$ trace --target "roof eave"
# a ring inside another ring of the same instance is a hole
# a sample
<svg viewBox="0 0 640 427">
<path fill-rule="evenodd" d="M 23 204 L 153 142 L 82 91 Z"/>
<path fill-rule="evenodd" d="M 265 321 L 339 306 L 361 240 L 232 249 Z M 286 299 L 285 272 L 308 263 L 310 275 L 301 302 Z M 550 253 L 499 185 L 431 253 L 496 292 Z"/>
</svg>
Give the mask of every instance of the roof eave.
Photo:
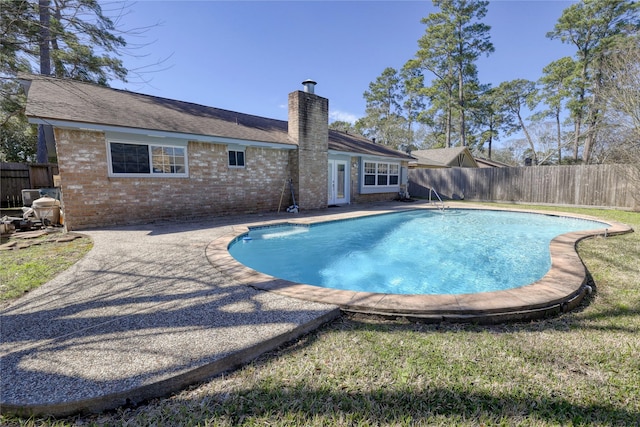
<svg viewBox="0 0 640 427">
<path fill-rule="evenodd" d="M 93 131 L 123 133 L 162 138 L 174 138 L 193 141 L 222 144 L 227 144 L 272 148 L 290 150 L 296 149 L 297 145 L 289 143 L 278 143 L 263 141 L 248 140 L 211 135 L 204 135 L 148 129 L 135 128 L 79 122 L 33 117 L 29 117 L 28 122 L 35 124 L 43 124 L 50 125 L 61 128 L 66 128 Z"/>
<path fill-rule="evenodd" d="M 408 161 L 412 160 L 410 158 L 406 158 L 399 156 L 392 156 L 378 155 L 369 153 L 365 153 L 348 151 L 343 151 L 330 149 L 328 150 L 329 154 L 338 155 L 345 155 L 362 157 L 367 158 L 373 158 L 381 160 Z"/>
</svg>

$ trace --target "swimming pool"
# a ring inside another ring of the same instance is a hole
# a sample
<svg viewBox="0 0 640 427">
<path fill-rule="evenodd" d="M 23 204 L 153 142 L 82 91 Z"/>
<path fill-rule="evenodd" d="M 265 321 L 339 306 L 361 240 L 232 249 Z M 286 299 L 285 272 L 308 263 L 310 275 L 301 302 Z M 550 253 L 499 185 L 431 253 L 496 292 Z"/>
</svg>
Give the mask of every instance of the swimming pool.
<svg viewBox="0 0 640 427">
<path fill-rule="evenodd" d="M 443 214 L 438 211 L 419 209 L 411 211 L 309 225 L 282 225 L 251 228 L 248 233 L 237 238 L 229 247 L 229 252 L 235 259 L 254 270 L 288 281 L 341 290 L 387 294 L 412 294 L 429 295 L 464 294 L 499 291 L 521 287 L 541 279 L 551 269 L 550 242 L 556 236 L 575 231 L 600 230 L 610 225 L 591 220 L 530 213 L 484 210 L 454 210 Z"/>
</svg>

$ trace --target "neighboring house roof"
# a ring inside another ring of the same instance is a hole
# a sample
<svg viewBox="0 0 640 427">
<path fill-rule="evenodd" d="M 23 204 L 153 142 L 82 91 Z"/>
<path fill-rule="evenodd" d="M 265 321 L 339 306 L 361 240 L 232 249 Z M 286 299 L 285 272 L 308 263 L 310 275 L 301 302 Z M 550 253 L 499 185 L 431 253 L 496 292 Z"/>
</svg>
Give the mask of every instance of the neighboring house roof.
<svg viewBox="0 0 640 427">
<path fill-rule="evenodd" d="M 447 148 L 411 151 L 412 156 L 416 157 L 417 161 L 413 164 L 417 167 L 468 167 L 477 168 L 478 166 L 467 147 L 454 147 L 450 148 Z"/>
<path fill-rule="evenodd" d="M 416 151 L 412 151 L 411 154 L 416 160 L 409 161 L 409 167 L 416 168 L 449 168 L 449 166 L 443 163 L 430 159 L 423 155 L 417 154 L 416 155 Z M 425 151 L 423 150 L 417 150 L 420 151 Z"/>
<path fill-rule="evenodd" d="M 84 128 L 92 128 L 126 132 L 178 134 L 182 137 L 195 140 L 229 142 L 249 141 L 266 144 L 274 144 L 295 147 L 297 143 L 288 136 L 288 121 L 272 119 L 191 103 L 115 89 L 82 82 L 35 75 L 20 75 L 28 90 L 26 114 L 33 122 Z M 338 151 L 410 159 L 406 154 L 373 143 L 361 137 L 329 130 L 329 148 Z"/>
<path fill-rule="evenodd" d="M 505 163 L 483 158 L 476 157 L 474 158 L 479 168 L 500 167 L 510 167 L 512 166 Z"/>
</svg>

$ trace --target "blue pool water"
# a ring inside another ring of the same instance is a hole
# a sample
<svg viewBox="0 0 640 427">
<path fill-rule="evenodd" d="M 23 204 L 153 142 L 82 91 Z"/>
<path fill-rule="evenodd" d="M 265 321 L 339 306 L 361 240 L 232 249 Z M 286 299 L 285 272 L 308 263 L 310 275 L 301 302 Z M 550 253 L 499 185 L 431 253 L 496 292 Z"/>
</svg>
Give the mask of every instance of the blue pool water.
<svg viewBox="0 0 640 427">
<path fill-rule="evenodd" d="M 336 289 L 397 294 L 451 294 L 484 292 L 508 289 L 529 284 L 543 277 L 551 266 L 549 243 L 555 236 L 572 231 L 603 229 L 607 224 L 588 220 L 537 214 L 496 211 L 459 210 L 444 213 L 427 209 L 304 226 L 289 225 L 251 229 L 248 234 L 237 239 L 229 248 L 230 254 L 241 263 L 253 269 L 281 279 Z"/>
</svg>

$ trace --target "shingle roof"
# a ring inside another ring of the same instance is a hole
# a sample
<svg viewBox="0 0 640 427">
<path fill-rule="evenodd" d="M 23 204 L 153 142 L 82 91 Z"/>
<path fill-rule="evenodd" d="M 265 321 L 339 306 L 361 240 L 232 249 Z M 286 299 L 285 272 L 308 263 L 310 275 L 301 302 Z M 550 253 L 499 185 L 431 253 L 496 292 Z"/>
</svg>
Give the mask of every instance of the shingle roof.
<svg viewBox="0 0 640 427">
<path fill-rule="evenodd" d="M 36 76 L 31 79 L 26 112 L 28 117 L 121 127 L 128 128 L 182 133 L 207 136 L 216 136 L 256 141 L 286 144 L 295 144 L 288 138 L 286 122 L 185 102 L 162 98 L 75 81 Z"/>
<path fill-rule="evenodd" d="M 29 82 L 28 98 L 26 112 L 27 117 L 43 120 L 72 122 L 80 124 L 86 124 L 189 134 L 196 136 L 218 137 L 242 140 L 292 145 L 297 145 L 288 135 L 288 122 L 281 120 L 273 119 L 180 101 L 116 89 L 70 80 L 66 80 L 36 75 L 21 75 L 20 79 Z M 405 154 L 371 142 L 362 137 L 329 130 L 329 148 L 338 151 L 410 159 Z"/>
<path fill-rule="evenodd" d="M 382 145 L 373 143 L 364 137 L 357 135 L 348 134 L 344 132 L 330 129 L 329 132 L 329 149 L 342 152 L 374 155 L 390 157 L 400 157 L 406 160 L 413 160 L 413 157 L 389 147 Z"/>
<path fill-rule="evenodd" d="M 432 163 L 450 166 L 460 166 L 459 161 L 459 155 L 465 155 L 472 163 L 476 164 L 472 156 L 467 147 L 453 147 L 449 148 L 433 149 L 412 151 L 412 155 L 418 159 L 418 164 L 427 164 Z"/>
<path fill-rule="evenodd" d="M 483 164 L 488 166 L 489 167 L 511 167 L 511 165 L 501 162 L 495 160 L 478 157 L 474 157 L 475 160 L 478 165 Z"/>
</svg>

